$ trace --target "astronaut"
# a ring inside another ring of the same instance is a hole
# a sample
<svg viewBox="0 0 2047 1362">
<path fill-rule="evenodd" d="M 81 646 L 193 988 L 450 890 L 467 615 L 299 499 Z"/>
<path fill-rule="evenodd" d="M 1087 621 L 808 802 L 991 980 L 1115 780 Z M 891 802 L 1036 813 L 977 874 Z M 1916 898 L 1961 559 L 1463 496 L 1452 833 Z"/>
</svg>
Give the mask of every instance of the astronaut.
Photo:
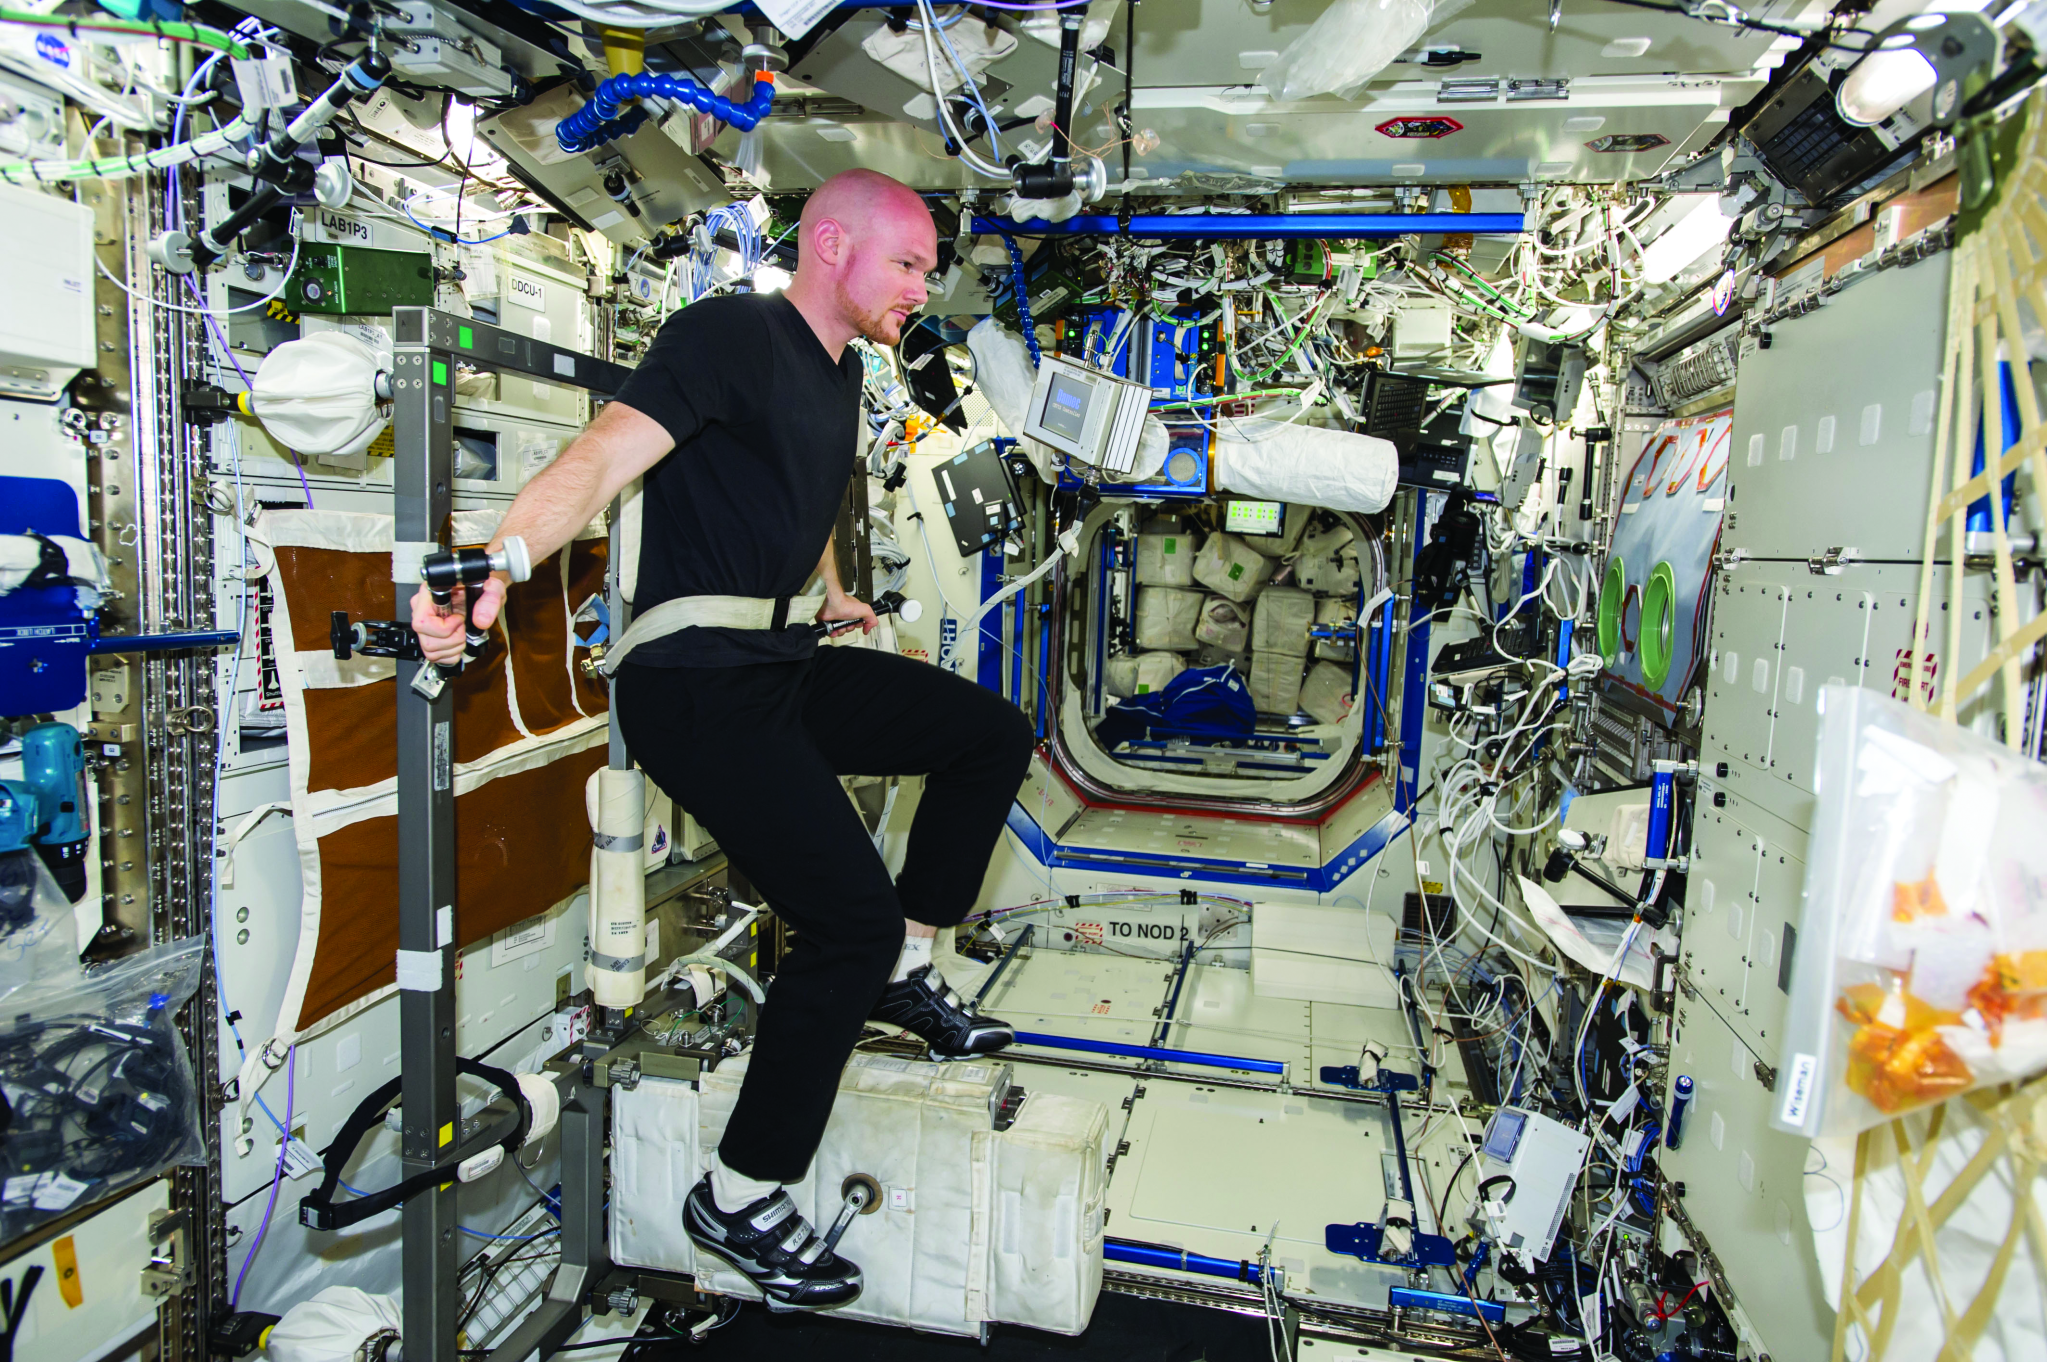
<svg viewBox="0 0 2047 1362">
<path fill-rule="evenodd" d="M 1008 1023 L 969 1012 L 930 964 L 935 931 L 961 922 L 973 904 L 1033 747 L 1033 728 L 1019 709 L 972 682 L 925 663 L 860 647 L 819 647 L 811 621 L 789 619 L 789 601 L 818 573 L 827 592 L 815 619 L 872 632 L 876 615 L 839 581 L 830 538 L 860 447 L 862 366 L 853 337 L 893 346 L 927 296 L 925 275 L 936 267 L 936 229 L 919 195 L 876 171 L 852 170 L 829 179 L 809 197 L 798 230 L 799 266 L 784 293 L 710 296 L 673 314 L 615 400 L 511 504 L 497 536 L 523 535 L 536 559 L 559 550 L 633 479 L 645 475 L 636 623 L 614 646 L 613 703 L 630 752 L 651 779 L 700 821 L 796 936 L 766 995 L 744 1084 L 712 1169 L 689 1193 L 682 1214 L 693 1242 L 748 1274 L 776 1310 L 830 1309 L 858 1297 L 859 1267 L 826 1248 L 782 1186 L 801 1178 L 818 1146 L 848 1057 L 868 1020 L 915 1033 L 942 1057 L 990 1054 L 1013 1041 Z M 838 780 L 846 774 L 925 776 L 900 875 L 893 881 Z M 441 613 L 423 588 L 413 601 L 413 624 L 429 659 L 454 662 L 463 652 L 463 600 Z M 481 588 L 474 619 L 487 629 L 501 612 L 506 583 L 494 578 Z"/>
</svg>

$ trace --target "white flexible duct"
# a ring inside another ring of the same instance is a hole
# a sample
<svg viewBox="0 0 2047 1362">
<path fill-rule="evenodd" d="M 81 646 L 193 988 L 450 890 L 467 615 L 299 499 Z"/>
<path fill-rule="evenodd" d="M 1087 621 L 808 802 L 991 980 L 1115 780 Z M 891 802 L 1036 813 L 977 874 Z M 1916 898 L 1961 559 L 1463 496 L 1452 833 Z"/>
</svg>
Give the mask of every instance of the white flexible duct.
<svg viewBox="0 0 2047 1362">
<path fill-rule="evenodd" d="M 593 832 L 590 880 L 590 964 L 587 974 L 595 1003 L 615 1009 L 637 1006 L 645 997 L 645 897 L 642 849 L 646 777 L 639 771 L 605 768 L 594 771 L 586 785 L 586 805 Z"/>
</svg>

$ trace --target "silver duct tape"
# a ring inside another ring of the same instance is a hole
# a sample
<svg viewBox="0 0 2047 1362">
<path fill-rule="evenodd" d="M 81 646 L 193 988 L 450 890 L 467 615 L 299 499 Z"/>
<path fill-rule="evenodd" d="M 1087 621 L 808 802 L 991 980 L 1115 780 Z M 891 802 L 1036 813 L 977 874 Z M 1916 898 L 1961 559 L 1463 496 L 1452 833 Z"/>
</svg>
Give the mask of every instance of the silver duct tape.
<svg viewBox="0 0 2047 1362">
<path fill-rule="evenodd" d="M 593 846 L 599 851 L 632 852 L 642 850 L 644 843 L 644 835 L 640 831 L 628 836 L 619 836 L 593 832 L 592 837 Z"/>
<path fill-rule="evenodd" d="M 591 967 L 611 972 L 630 972 L 644 968 L 646 957 L 644 953 L 631 957 L 611 956 L 593 952 L 589 961 Z"/>
</svg>

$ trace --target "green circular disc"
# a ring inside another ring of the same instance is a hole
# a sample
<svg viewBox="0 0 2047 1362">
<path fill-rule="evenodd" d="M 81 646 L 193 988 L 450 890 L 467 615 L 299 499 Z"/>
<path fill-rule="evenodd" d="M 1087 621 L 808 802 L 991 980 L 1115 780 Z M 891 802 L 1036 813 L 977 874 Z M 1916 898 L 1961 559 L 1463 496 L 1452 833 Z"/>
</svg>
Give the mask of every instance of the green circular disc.
<svg viewBox="0 0 2047 1362">
<path fill-rule="evenodd" d="M 1625 565 L 1618 554 L 1610 556 L 1609 566 L 1599 593 L 1596 629 L 1598 647 L 1606 666 L 1611 667 L 1618 665 L 1621 653 L 1621 619 L 1625 594 Z"/>
<path fill-rule="evenodd" d="M 1639 649 L 1644 683 L 1652 688 L 1661 686 L 1671 671 L 1675 639 L 1675 590 L 1674 571 L 1667 561 L 1657 563 L 1643 592 Z"/>
</svg>

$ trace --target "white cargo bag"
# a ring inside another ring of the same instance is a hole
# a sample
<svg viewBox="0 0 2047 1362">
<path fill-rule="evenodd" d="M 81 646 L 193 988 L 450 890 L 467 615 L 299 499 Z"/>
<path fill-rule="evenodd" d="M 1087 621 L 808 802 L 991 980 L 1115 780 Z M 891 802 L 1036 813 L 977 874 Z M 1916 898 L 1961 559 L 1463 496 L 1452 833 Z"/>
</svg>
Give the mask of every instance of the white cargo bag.
<svg viewBox="0 0 2047 1362">
<path fill-rule="evenodd" d="M 1331 597 L 1317 601 L 1316 624 L 1322 626 L 1335 626 L 1351 624 L 1355 621 L 1356 609 L 1353 598 Z M 1316 657 L 1335 661 L 1348 662 L 1356 659 L 1356 650 L 1353 645 L 1332 640 L 1316 640 L 1313 652 Z"/>
<path fill-rule="evenodd" d="M 1241 654 L 1246 650 L 1251 622 L 1251 611 L 1223 597 L 1212 596 L 1205 599 L 1194 634 L 1200 643 L 1211 646 L 1225 654 Z"/>
<path fill-rule="evenodd" d="M 1101 1284 L 1106 1108 L 1098 1103 L 1050 1093 L 1032 1093 L 1008 1131 L 995 1131 L 992 1117 L 1010 1083 L 1010 1065 L 990 1063 L 935 1064 L 856 1053 L 845 1070 L 821 1147 L 804 1179 L 787 1188 L 801 1211 L 821 1234 L 842 1206 L 841 1185 L 855 1171 L 873 1177 L 884 1189 L 879 1211 L 856 1217 L 839 1246 L 863 1270 L 863 1294 L 835 1314 L 963 1336 L 975 1336 L 986 1322 L 1008 1322 L 1072 1335 L 1084 1331 Z M 750 1055 L 728 1059 L 698 1083 L 643 1077 L 633 1089 L 614 1089 L 613 1187 L 610 1208 L 611 1257 L 620 1265 L 695 1275 L 700 1290 L 758 1299 L 752 1282 L 710 1254 L 699 1260 L 680 1223 L 683 1198 L 706 1169 L 732 1110 Z"/>
<path fill-rule="evenodd" d="M 1316 601 L 1310 592 L 1292 587 L 1271 587 L 1262 593 L 1256 604 L 1251 643 L 1255 654 L 1273 653 L 1303 658 L 1309 653 L 1308 630 L 1315 620 Z"/>
<path fill-rule="evenodd" d="M 1194 581 L 1193 570 L 1195 551 L 1192 533 L 1184 531 L 1138 534 L 1135 565 L 1137 583 L 1142 586 L 1191 587 Z"/>
<path fill-rule="evenodd" d="M 1185 665 L 1178 655 L 1168 652 L 1153 652 L 1136 655 L 1122 655 L 1109 658 L 1105 671 L 1105 690 L 1118 698 L 1127 698 L 1159 691 L 1184 669 Z"/>
<path fill-rule="evenodd" d="M 1197 643 L 1193 631 L 1200 615 L 1204 597 L 1197 591 L 1148 586 L 1138 589 L 1134 614 L 1135 642 L 1140 649 L 1185 652 L 1193 651 Z"/>
<path fill-rule="evenodd" d="M 1249 601 L 1272 575 L 1275 566 L 1272 560 L 1250 548 L 1234 535 L 1219 532 L 1210 536 L 1202 546 L 1194 564 L 1193 574 L 1196 581 L 1234 602 L 1241 604 Z"/>
<path fill-rule="evenodd" d="M 1353 703 L 1350 667 L 1329 661 L 1319 661 L 1310 669 L 1300 687 L 1300 707 L 1319 723 L 1333 725 L 1338 723 L 1349 714 Z"/>
<path fill-rule="evenodd" d="M 1259 713 L 1289 717 L 1298 711 L 1304 658 L 1282 653 L 1254 653 L 1250 660 L 1247 681 L 1254 707 Z"/>
<path fill-rule="evenodd" d="M 1301 586 L 1321 594 L 1355 596 L 1359 583 L 1358 555 L 1353 531 L 1346 525 L 1339 524 L 1312 531 L 1303 539 L 1294 577 Z"/>
</svg>

